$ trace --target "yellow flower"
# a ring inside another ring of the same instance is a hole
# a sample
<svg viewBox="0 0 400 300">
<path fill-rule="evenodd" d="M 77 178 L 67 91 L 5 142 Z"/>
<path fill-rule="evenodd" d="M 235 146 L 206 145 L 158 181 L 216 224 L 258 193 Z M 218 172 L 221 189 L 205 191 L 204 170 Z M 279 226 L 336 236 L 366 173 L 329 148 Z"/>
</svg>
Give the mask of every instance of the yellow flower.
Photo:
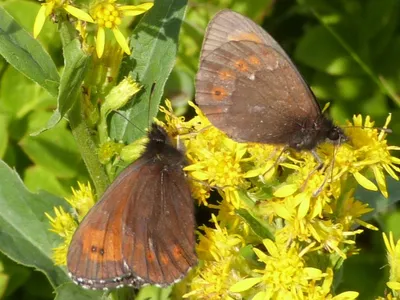
<svg viewBox="0 0 400 300">
<path fill-rule="evenodd" d="M 336 202 L 332 204 L 332 208 L 336 213 L 336 220 L 340 222 L 345 230 L 351 230 L 354 224 L 358 224 L 371 230 L 378 230 L 378 228 L 359 219 L 364 215 L 374 210 L 368 206 L 370 205 L 354 199 L 353 194 L 355 190 L 350 190 L 345 196 L 344 194 L 343 200 L 340 204 Z"/>
<path fill-rule="evenodd" d="M 67 3 L 67 1 L 61 0 L 46 0 L 46 2 L 41 4 L 41 8 L 40 8 L 35 20 L 34 25 L 33 34 L 35 38 L 39 35 L 43 27 L 45 21 L 48 16 L 58 9 L 62 9 L 79 20 L 89 22 L 94 22 L 91 16 L 82 10 Z"/>
<path fill-rule="evenodd" d="M 231 292 L 242 292 L 252 288 L 259 292 L 254 296 L 257 299 L 301 299 L 307 296 L 307 291 L 311 282 L 321 280 L 327 275 L 320 270 L 307 266 L 303 257 L 314 244 L 311 244 L 304 248 L 294 242 L 288 244 L 287 242 L 279 241 L 274 242 L 270 239 L 266 239 L 262 241 L 267 251 L 265 252 L 254 247 L 254 251 L 258 258 L 265 266 L 263 270 L 254 270 L 260 275 L 256 275 L 252 278 L 244 279 L 241 283 L 240 281 L 231 287 Z"/>
<path fill-rule="evenodd" d="M 307 266 L 305 257 L 310 251 L 314 245 L 313 243 L 305 247 L 302 247 L 294 241 L 289 244 L 286 240 L 284 235 L 278 234 L 276 243 L 269 239 L 265 239 L 263 243 L 268 254 L 256 248 L 254 250 L 260 262 L 265 264 L 264 270 L 254 270 L 260 274 L 239 281 L 230 288 L 231 292 L 243 293 L 252 288 L 253 292 L 257 292 L 252 299 L 354 299 L 358 296 L 358 292 L 345 292 L 334 297 L 330 294 L 333 281 L 333 271 L 329 267 L 325 273 L 314 267 Z"/>
<path fill-rule="evenodd" d="M 225 194 L 224 198 L 231 202 L 237 209 L 240 205 L 240 200 L 237 193 L 236 188 L 241 186 L 245 187 L 247 174 L 242 168 L 242 164 L 249 160 L 243 157 L 246 154 L 247 144 L 241 143 L 237 143 L 228 138 L 224 133 L 213 127 L 211 127 L 209 122 L 197 107 L 192 103 L 188 103 L 195 108 L 198 115 L 191 120 L 185 122 L 184 118 L 178 118 L 173 115 L 171 104 L 167 100 L 166 107 L 159 109 L 166 114 L 166 127 L 168 132 L 173 135 L 179 134 L 184 143 L 186 156 L 191 164 L 183 169 L 187 171 L 192 181 L 193 196 L 201 202 L 207 205 L 206 197 L 209 197 L 209 188 L 215 187 Z M 198 133 L 191 133 L 194 129 Z"/>
<path fill-rule="evenodd" d="M 397 295 L 400 291 L 400 241 L 395 242 L 393 237 L 393 233 L 391 231 L 388 238 L 384 232 L 383 234 L 383 238 L 385 245 L 387 249 L 387 255 L 388 261 L 390 268 L 390 273 L 389 282 L 387 282 L 387 286 L 394 292 L 394 295 Z"/>
<path fill-rule="evenodd" d="M 239 251 L 244 244 L 244 240 L 240 235 L 234 234 L 229 234 L 225 228 L 220 227 L 215 216 L 212 214 L 212 220 L 215 225 L 215 230 L 204 226 L 201 228 L 206 233 L 199 236 L 200 240 L 197 249 L 199 259 L 203 260 L 201 268 L 197 268 L 194 275 L 191 279 L 190 285 L 191 291 L 183 296 L 184 298 L 201 299 L 228 299 L 230 294 L 232 294 L 229 290 L 230 286 L 240 279 L 240 266 L 244 265 L 244 260 Z"/>
<path fill-rule="evenodd" d="M 53 248 L 53 259 L 56 265 L 66 265 L 67 251 L 73 235 L 79 223 L 73 218 L 77 216 L 78 221 L 81 221 L 94 204 L 94 197 L 93 192 L 89 183 L 87 186 L 78 182 L 79 190 L 72 189 L 73 196 L 65 200 L 72 205 L 75 211 L 73 214 L 65 212 L 62 206 L 58 208 L 54 207 L 55 217 L 53 217 L 49 214 L 45 213 L 46 217 L 50 220 L 51 227 L 50 231 L 54 232 L 64 239 L 62 243 L 59 247 Z"/>
<path fill-rule="evenodd" d="M 395 179 L 398 161 L 390 155 L 389 151 L 399 149 L 386 145 L 385 134 L 374 129 L 348 128 L 349 142 L 339 146 L 323 143 L 315 150 L 324 165 L 318 169 L 319 164 L 309 151 L 298 152 L 280 147 L 245 143 L 237 143 L 212 126 L 199 109 L 192 103 L 197 115 L 189 120 L 174 115 L 171 103 L 166 100 L 166 108 L 159 108 L 165 114 L 165 122 L 158 121 L 176 141 L 179 149 L 184 148 L 188 164 L 185 170 L 192 185 L 193 196 L 203 204 L 216 211 L 212 216 L 212 225 L 199 227 L 199 242 L 197 248 L 199 264 L 179 286 L 181 295 L 176 298 L 207 299 L 333 299 L 337 300 L 354 299 L 359 295 L 353 290 L 334 295 L 333 274 L 345 259 L 359 251 L 354 237 L 364 231 L 358 225 L 373 230 L 377 229 L 361 219 L 372 210 L 367 205 L 353 198 L 357 182 L 367 186 L 368 170 L 381 169 L 374 174 L 381 192 L 385 191 L 384 177 L 387 173 Z M 385 238 L 392 275 L 388 284 L 394 293 L 400 288 L 396 265 L 397 247 L 392 240 Z M 217 203 L 209 201 L 210 192 L 214 187 L 220 195 Z M 57 251 L 64 253 L 66 242 Z M 358 127 L 361 121 L 357 117 L 354 122 Z M 63 226 L 57 224 L 58 232 L 62 232 Z M 372 125 L 367 116 L 365 126 Z"/>
<path fill-rule="evenodd" d="M 377 190 L 376 185 L 362 174 L 360 172 L 368 167 L 372 170 L 380 191 L 387 199 L 388 195 L 384 171 L 386 171 L 390 176 L 396 180 L 400 180 L 395 172 L 399 172 L 400 168 L 396 165 L 400 165 L 400 159 L 391 155 L 390 150 L 400 150 L 400 147 L 394 146 L 388 146 L 385 139 L 386 135 L 385 131 L 373 128 L 374 123 L 370 121 L 370 116 L 366 117 L 363 125 L 362 116 L 358 115 L 353 117 L 354 127 L 350 127 L 346 129 L 346 133 L 349 137 L 353 146 L 355 149 L 354 154 L 355 160 L 350 167 L 349 172 L 353 174 L 358 183 L 365 188 L 371 190 Z M 391 115 L 389 115 L 383 128 L 386 129 L 391 120 Z"/>
<path fill-rule="evenodd" d="M 116 40 L 125 53 L 130 54 L 131 52 L 128 44 L 124 36 L 121 32 L 119 28 L 122 22 L 122 18 L 125 16 L 136 16 L 144 13 L 152 7 L 154 3 L 144 3 L 136 6 L 130 5 L 123 6 L 116 4 L 116 0 L 99 0 L 90 8 L 90 15 L 93 17 L 94 21 L 97 25 L 96 51 L 99 58 L 103 55 L 105 44 L 105 29 L 111 29 Z"/>
<path fill-rule="evenodd" d="M 89 183 L 87 185 L 81 184 L 83 183 L 78 182 L 79 189 L 78 190 L 72 189 L 73 196 L 69 198 L 66 198 L 66 201 L 71 204 L 72 208 L 74 208 L 77 214 L 79 222 L 80 221 L 81 221 L 95 203 L 95 195 L 94 197 L 93 191 Z"/>
<path fill-rule="evenodd" d="M 68 248 L 73 235 L 77 227 L 77 223 L 74 219 L 71 214 L 65 212 L 62 207 L 54 207 L 55 217 L 53 217 L 49 214 L 45 213 L 46 216 L 50 221 L 51 228 L 50 231 L 54 232 L 63 238 L 63 241 L 61 245 L 57 247 L 52 249 L 53 251 L 53 259 L 56 265 L 66 265 L 66 260 Z"/>
</svg>

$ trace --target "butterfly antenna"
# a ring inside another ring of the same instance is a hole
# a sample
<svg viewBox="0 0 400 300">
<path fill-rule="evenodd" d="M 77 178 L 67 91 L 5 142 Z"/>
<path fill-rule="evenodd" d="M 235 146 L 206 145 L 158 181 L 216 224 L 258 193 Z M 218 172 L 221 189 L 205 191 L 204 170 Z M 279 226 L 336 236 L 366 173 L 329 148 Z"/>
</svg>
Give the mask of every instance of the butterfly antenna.
<svg viewBox="0 0 400 300">
<path fill-rule="evenodd" d="M 149 100 L 148 113 L 148 124 L 149 128 L 152 122 L 150 119 L 151 104 L 152 96 L 153 96 L 156 84 L 156 82 L 153 82 L 150 90 Z"/>
<path fill-rule="evenodd" d="M 147 133 L 145 132 L 131 121 L 128 118 L 118 111 L 113 111 L 120 116 L 133 126 L 141 132 L 145 134 Z"/>
</svg>

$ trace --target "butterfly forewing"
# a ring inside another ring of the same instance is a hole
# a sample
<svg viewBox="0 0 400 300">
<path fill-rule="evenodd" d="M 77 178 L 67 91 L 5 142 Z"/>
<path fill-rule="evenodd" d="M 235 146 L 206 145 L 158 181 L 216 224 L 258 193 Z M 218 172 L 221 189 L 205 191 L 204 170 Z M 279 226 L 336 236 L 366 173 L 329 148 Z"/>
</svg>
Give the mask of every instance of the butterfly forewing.
<svg viewBox="0 0 400 300">
<path fill-rule="evenodd" d="M 301 128 L 311 124 L 304 123 L 318 118 L 321 114 L 320 109 L 312 93 L 282 48 L 260 27 L 250 20 L 234 12 L 226 10 L 217 14 L 209 25 L 203 45 L 199 71 L 196 78 L 196 100 L 206 115 L 214 125 L 224 131 L 235 140 L 268 143 L 288 143 L 291 137 L 288 132 L 298 132 Z M 286 128 L 285 133 L 280 129 Z M 281 117 L 275 119 L 276 114 Z M 295 118 L 292 112 L 296 111 Z"/>
<path fill-rule="evenodd" d="M 175 282 L 184 276 L 196 263 L 194 228 L 195 226 L 193 204 L 188 183 L 183 173 L 184 157 L 178 150 L 166 143 L 166 133 L 154 124 L 152 131 L 149 135 L 150 141 L 143 156 L 121 173 L 99 201 L 82 221 L 73 237 L 68 251 L 67 266 L 73 280 L 85 288 L 100 289 L 109 289 L 126 285 L 138 287 L 144 284 L 154 284 L 166 286 Z"/>
</svg>

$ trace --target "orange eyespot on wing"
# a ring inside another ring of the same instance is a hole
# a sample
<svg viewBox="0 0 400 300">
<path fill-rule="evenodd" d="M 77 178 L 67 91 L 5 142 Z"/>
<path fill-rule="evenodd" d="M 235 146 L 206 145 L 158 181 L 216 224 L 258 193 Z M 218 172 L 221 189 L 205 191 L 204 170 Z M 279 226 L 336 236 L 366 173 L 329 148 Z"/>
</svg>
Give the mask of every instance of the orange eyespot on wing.
<svg viewBox="0 0 400 300">
<path fill-rule="evenodd" d="M 227 93 L 225 89 L 221 87 L 214 87 L 211 91 L 212 96 L 213 100 L 217 101 L 221 101 L 226 98 L 228 94 Z"/>
</svg>

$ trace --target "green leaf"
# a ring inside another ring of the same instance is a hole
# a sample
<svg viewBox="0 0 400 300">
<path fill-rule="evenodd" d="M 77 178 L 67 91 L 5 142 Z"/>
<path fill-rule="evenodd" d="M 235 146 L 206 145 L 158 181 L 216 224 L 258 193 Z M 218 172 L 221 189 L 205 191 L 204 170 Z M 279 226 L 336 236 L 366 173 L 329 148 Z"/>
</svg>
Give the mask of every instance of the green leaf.
<svg viewBox="0 0 400 300">
<path fill-rule="evenodd" d="M 369 78 L 365 76 L 348 76 L 334 77 L 322 72 L 315 72 L 315 73 L 311 82 L 311 87 L 314 93 L 318 99 L 322 99 L 340 101 L 361 101 L 368 97 L 373 93 L 376 86 L 371 84 L 371 82 Z M 359 103 L 356 104 L 359 106 Z"/>
<path fill-rule="evenodd" d="M 131 36 L 132 55 L 121 67 L 121 71 L 120 76 L 124 76 L 129 75 L 143 86 L 143 92 L 137 94 L 132 100 L 130 106 L 126 111 L 126 117 L 130 120 L 138 127 L 142 129 L 147 128 L 157 114 L 159 105 L 164 91 L 164 87 L 175 63 L 178 46 L 178 39 L 183 17 L 184 18 L 187 0 L 160 0 L 154 2 L 154 7 L 143 17 Z M 111 122 L 110 136 L 118 140 L 132 141 L 143 135 L 143 131 L 137 132 L 133 126 L 117 115 L 114 115 Z M 133 130 L 127 130 L 128 126 Z"/>
<path fill-rule="evenodd" d="M 307 65 L 316 69 L 332 75 L 357 74 L 361 73 L 360 67 L 356 64 L 350 55 L 327 29 L 321 26 L 315 26 L 317 27 L 310 28 L 300 40 L 295 52 L 295 58 L 299 61 Z"/>
<path fill-rule="evenodd" d="M 267 223 L 257 218 L 248 211 L 250 210 L 244 209 L 239 209 L 235 211 L 235 212 L 246 221 L 255 234 L 260 237 L 261 240 L 267 238 L 273 240 L 275 239 L 273 235 L 269 229 Z"/>
<path fill-rule="evenodd" d="M 3 74 L 1 79 L 0 100 L 0 110 L 5 111 L 11 116 L 20 119 L 22 118 L 34 110 L 37 111 L 44 108 L 46 110 L 55 105 L 55 98 L 50 95 L 42 88 L 34 82 L 33 82 L 17 70 L 9 66 Z"/>
<path fill-rule="evenodd" d="M 56 96 L 58 92 L 59 76 L 56 67 L 51 58 L 37 40 L 36 40 L 26 31 L 0 6 L 0 53 L 7 61 L 9 63 L 23 74 L 47 90 L 51 95 Z"/>
<path fill-rule="evenodd" d="M 54 176 L 65 178 L 71 178 L 77 176 L 80 164 L 82 164 L 82 160 L 80 154 L 77 149 L 76 143 L 70 131 L 64 126 L 56 126 L 52 131 L 48 131 L 38 136 L 26 136 L 21 140 L 20 144 L 24 151 L 34 163 L 44 168 L 53 173 Z"/>
<path fill-rule="evenodd" d="M 24 266 L 18 264 L 10 259 L 6 256 L 0 252 L 0 268 L 1 272 L 0 279 L 0 299 L 4 299 L 5 297 L 10 295 L 26 283 L 32 273 L 32 270 Z"/>
<path fill-rule="evenodd" d="M 0 193 L 0 235 L 0 251 L 13 260 L 23 265 L 33 267 L 43 272 L 54 287 L 68 281 L 68 278 L 64 269 L 55 265 L 51 258 L 52 254 L 52 248 L 57 246 L 60 241 L 57 235 L 49 231 L 49 222 L 44 213 L 52 211 L 54 206 L 66 206 L 66 202 L 59 198 L 46 193 L 34 194 L 28 192 L 16 172 L 11 169 L 2 161 L 0 161 L 0 178 L 2 178 Z"/>
<path fill-rule="evenodd" d="M 81 45 L 78 39 L 74 39 L 64 48 L 65 66 L 64 70 L 62 74 L 57 102 L 57 108 L 53 113 L 45 128 L 35 133 L 34 136 L 46 130 L 53 128 L 59 122 L 75 103 L 81 90 L 81 85 L 83 81 L 90 62 L 90 56 L 86 55 L 81 49 Z"/>
<path fill-rule="evenodd" d="M 50 193 L 61 196 L 65 197 L 70 195 L 70 191 L 66 190 L 56 177 L 54 173 L 40 166 L 36 165 L 26 169 L 24 173 L 24 182 L 26 186 L 30 191 L 37 192 L 43 190 Z"/>
<path fill-rule="evenodd" d="M 107 299 L 107 297 L 102 296 L 106 293 L 102 291 L 100 291 L 86 290 L 79 286 L 71 282 L 70 282 L 57 287 L 55 300 L 68 300 L 72 299 L 77 300 L 82 300 Z"/>
<path fill-rule="evenodd" d="M 172 286 L 166 288 L 162 288 L 152 285 L 141 288 L 138 294 L 135 298 L 135 300 L 144 300 L 149 299 L 156 300 L 160 300 L 175 299 L 170 297 L 171 292 L 172 290 Z"/>
<path fill-rule="evenodd" d="M 360 34 L 364 40 L 368 40 L 375 36 L 379 35 L 388 31 L 388 26 L 392 18 L 397 20 L 399 4 L 397 0 L 383 0 L 377 1 L 371 0 L 373 1 L 366 1 L 365 7 L 364 9 L 366 15 L 362 16 L 360 27 L 359 25 Z M 394 29 L 391 25 L 390 35 L 393 37 Z"/>
<path fill-rule="evenodd" d="M 0 113 L 0 158 L 4 158 L 3 157 L 6 151 L 8 144 L 8 133 L 7 129 L 9 121 L 9 117 L 6 114 Z"/>
</svg>

